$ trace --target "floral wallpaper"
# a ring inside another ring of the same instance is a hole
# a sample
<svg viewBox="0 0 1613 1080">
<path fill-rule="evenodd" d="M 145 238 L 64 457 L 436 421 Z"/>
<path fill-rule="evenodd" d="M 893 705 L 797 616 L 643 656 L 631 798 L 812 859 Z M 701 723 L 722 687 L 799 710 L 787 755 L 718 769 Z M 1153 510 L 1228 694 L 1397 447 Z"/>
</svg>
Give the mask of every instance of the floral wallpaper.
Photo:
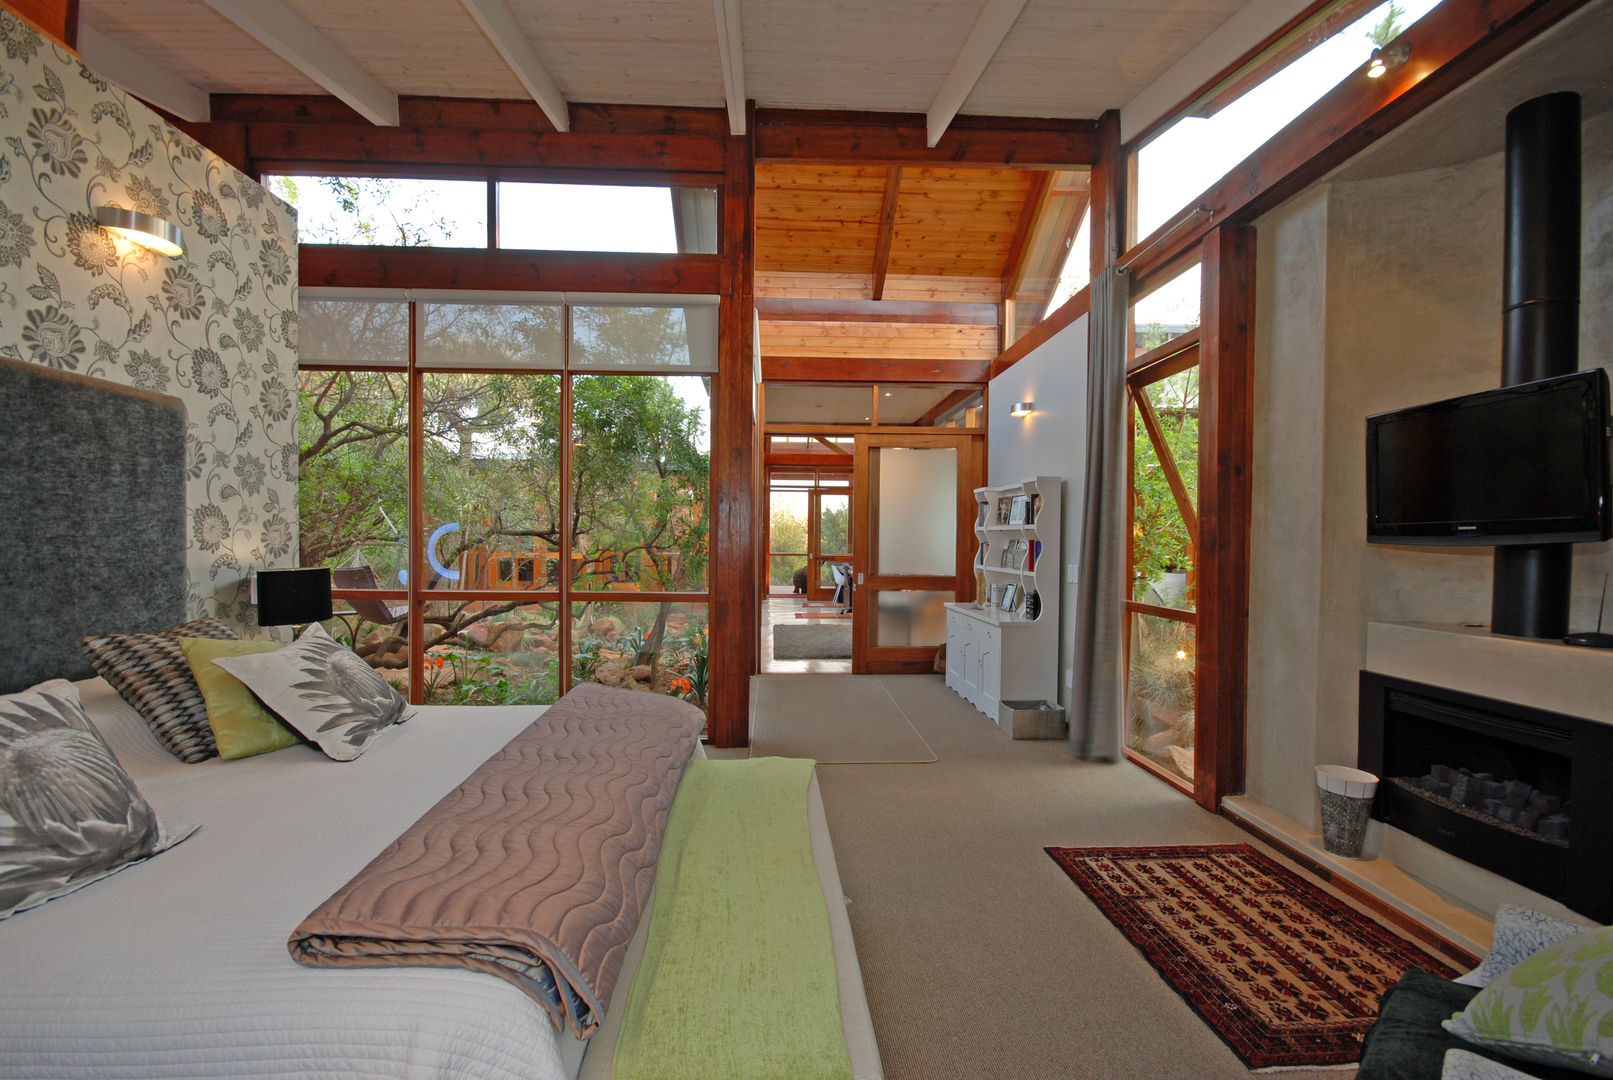
<svg viewBox="0 0 1613 1080">
<path fill-rule="evenodd" d="M 0 354 L 179 396 L 188 409 L 189 616 L 217 615 L 245 629 L 255 628 L 255 611 L 247 602 L 245 579 L 251 569 L 294 565 L 297 551 L 296 230 L 294 210 L 4 10 L 0 12 L 0 298 Z M 104 231 L 93 220 L 97 204 L 131 208 L 172 221 L 183 229 L 185 254 L 164 258 Z"/>
</svg>

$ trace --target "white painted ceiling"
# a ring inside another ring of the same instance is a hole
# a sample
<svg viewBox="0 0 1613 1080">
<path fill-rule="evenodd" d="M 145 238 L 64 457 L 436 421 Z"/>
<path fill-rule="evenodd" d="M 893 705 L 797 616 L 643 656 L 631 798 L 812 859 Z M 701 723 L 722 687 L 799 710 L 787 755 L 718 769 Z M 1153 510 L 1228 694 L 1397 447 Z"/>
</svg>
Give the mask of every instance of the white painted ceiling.
<svg viewBox="0 0 1613 1080">
<path fill-rule="evenodd" d="M 505 6 L 536 60 L 568 101 L 722 107 L 726 99 L 717 20 L 726 5 L 737 6 L 744 96 L 765 106 L 923 112 L 934 106 L 950 71 L 961 81 L 963 114 L 1090 118 L 1128 103 L 1248 0 L 586 0 L 491 0 Z M 288 12 L 292 22 L 305 23 L 392 94 L 490 98 L 527 98 L 523 85 L 468 11 L 469 0 L 220 0 L 240 4 L 271 23 Z M 323 94 L 324 87 L 201 0 L 80 0 L 82 22 L 156 68 L 205 92 Z M 1003 35 L 975 30 L 985 24 L 1023 4 Z"/>
</svg>

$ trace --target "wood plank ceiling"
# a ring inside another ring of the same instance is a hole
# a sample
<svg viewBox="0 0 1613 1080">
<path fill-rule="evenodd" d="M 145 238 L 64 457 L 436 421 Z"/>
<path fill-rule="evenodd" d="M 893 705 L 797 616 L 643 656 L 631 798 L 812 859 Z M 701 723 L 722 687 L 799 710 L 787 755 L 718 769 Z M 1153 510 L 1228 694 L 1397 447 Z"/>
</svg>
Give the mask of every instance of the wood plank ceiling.
<svg viewBox="0 0 1613 1080">
<path fill-rule="evenodd" d="M 1088 174 L 1084 171 L 761 164 L 756 173 L 756 281 L 764 378 L 845 379 L 855 368 L 894 381 L 973 377 L 966 361 L 983 368 L 1004 347 L 1001 302 L 1012 298 L 1030 322 L 1040 317 L 1086 207 Z"/>
</svg>

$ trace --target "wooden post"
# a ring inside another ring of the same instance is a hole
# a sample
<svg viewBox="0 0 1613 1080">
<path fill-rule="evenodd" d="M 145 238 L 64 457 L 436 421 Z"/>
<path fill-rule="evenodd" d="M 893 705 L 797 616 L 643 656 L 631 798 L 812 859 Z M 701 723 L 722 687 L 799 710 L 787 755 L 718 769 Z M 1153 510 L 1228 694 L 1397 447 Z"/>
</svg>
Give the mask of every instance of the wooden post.
<svg viewBox="0 0 1613 1080">
<path fill-rule="evenodd" d="M 1248 645 L 1249 549 L 1251 513 L 1252 403 L 1254 344 L 1255 231 L 1252 226 L 1225 224 L 1207 233 L 1202 246 L 1199 443 L 1199 504 L 1201 512 L 1198 564 L 1198 658 L 1195 801 L 1214 812 L 1223 797 L 1242 792 L 1244 780 Z"/>
<path fill-rule="evenodd" d="M 721 231 L 719 370 L 714 383 L 710 485 L 711 531 L 710 591 L 711 597 L 710 676 L 708 736 L 716 747 L 734 747 L 748 744 L 749 680 L 757 669 L 759 604 L 756 573 L 756 425 L 753 413 L 754 379 L 754 224 L 752 136 L 726 136 Z"/>
</svg>

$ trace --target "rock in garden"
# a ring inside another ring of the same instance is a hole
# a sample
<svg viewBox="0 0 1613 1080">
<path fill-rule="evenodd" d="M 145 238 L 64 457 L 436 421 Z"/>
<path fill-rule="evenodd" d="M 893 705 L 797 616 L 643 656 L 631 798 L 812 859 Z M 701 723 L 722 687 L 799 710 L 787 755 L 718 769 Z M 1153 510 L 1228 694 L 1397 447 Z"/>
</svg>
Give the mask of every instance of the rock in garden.
<svg viewBox="0 0 1613 1080">
<path fill-rule="evenodd" d="M 650 665 L 636 665 L 631 669 L 630 674 L 633 680 L 639 682 L 647 682 L 653 677 L 653 670 Z"/>
</svg>

